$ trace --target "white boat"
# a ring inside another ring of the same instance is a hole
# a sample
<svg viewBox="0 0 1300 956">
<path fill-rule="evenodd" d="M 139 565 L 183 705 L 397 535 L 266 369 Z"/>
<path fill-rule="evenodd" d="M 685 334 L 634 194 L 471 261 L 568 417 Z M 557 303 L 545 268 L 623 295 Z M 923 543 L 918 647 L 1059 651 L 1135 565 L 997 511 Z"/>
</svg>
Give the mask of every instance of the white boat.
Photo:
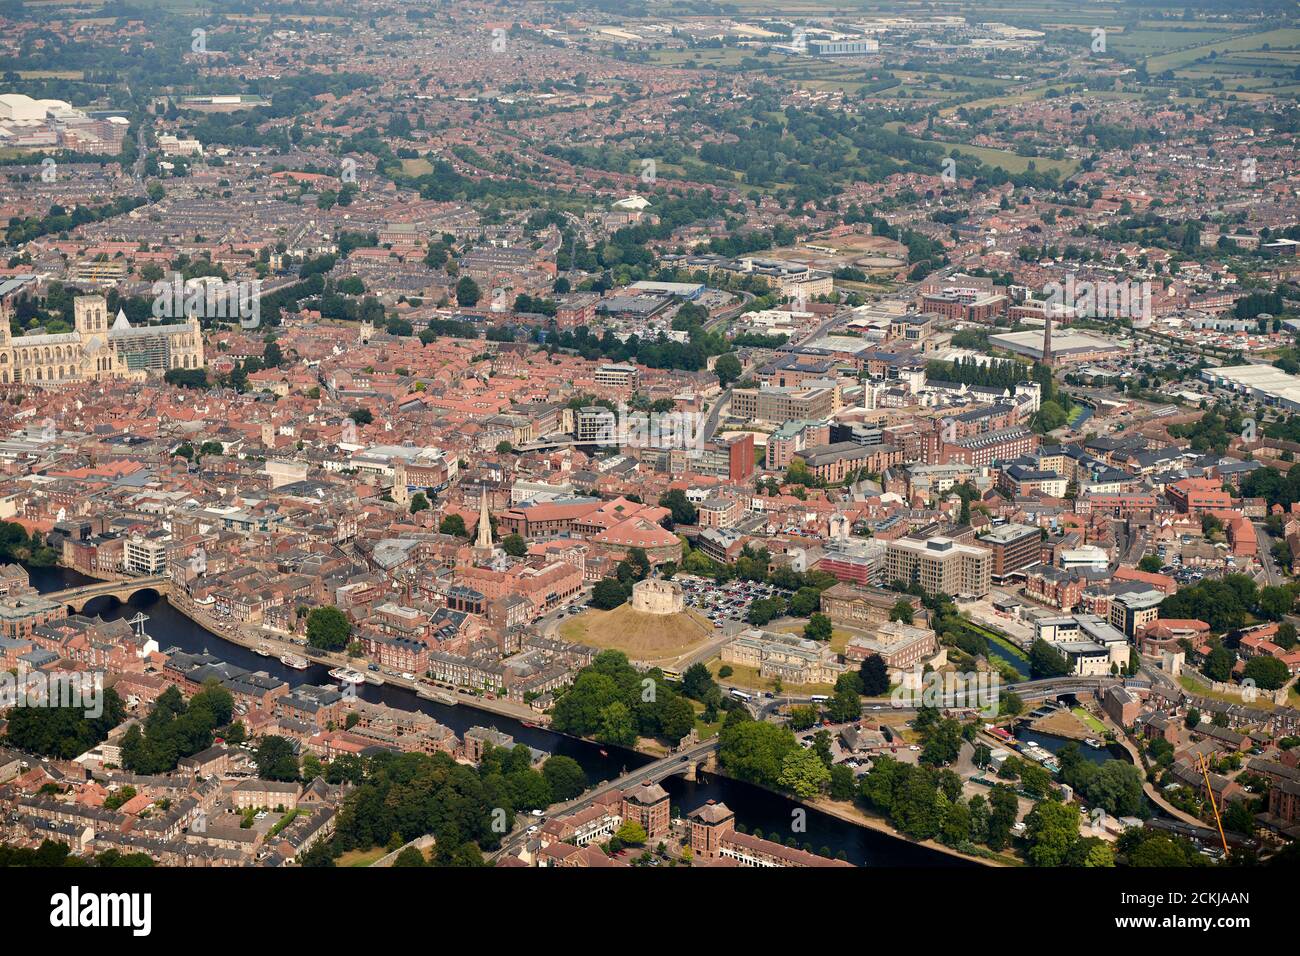
<svg viewBox="0 0 1300 956">
<path fill-rule="evenodd" d="M 258 644 L 253 650 L 257 655 L 265 657 L 272 657 L 272 650 L 265 644 Z"/>
<path fill-rule="evenodd" d="M 305 670 L 310 666 L 310 662 L 306 658 L 292 654 L 285 654 L 279 658 L 280 662 L 286 666 L 298 670 Z"/>
<path fill-rule="evenodd" d="M 328 673 L 331 678 L 341 683 L 349 685 L 358 685 L 366 680 L 365 675 L 349 668 L 341 667 L 330 670 Z"/>
</svg>

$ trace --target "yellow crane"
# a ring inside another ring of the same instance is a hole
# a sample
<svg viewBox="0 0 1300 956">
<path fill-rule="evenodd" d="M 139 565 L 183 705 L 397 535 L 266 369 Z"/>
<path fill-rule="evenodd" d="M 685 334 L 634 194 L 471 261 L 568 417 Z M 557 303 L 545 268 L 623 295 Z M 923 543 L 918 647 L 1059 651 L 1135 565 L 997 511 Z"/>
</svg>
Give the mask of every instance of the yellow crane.
<svg viewBox="0 0 1300 956">
<path fill-rule="evenodd" d="M 1225 857 L 1229 854 L 1229 850 L 1220 815 L 1211 784 L 1208 763 L 1204 754 L 1198 754 L 1199 761 L 1205 782 L 1207 794 L 1211 803 L 1222 844 Z"/>
</svg>

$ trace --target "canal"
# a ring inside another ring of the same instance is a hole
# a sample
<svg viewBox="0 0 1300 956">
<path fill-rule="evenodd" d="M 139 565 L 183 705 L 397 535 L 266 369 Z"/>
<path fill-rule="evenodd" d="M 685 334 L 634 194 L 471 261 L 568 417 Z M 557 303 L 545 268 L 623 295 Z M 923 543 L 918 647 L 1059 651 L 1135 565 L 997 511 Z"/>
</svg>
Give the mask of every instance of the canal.
<svg viewBox="0 0 1300 956">
<path fill-rule="evenodd" d="M 725 802 L 748 831 L 761 830 L 767 837 L 783 841 L 792 834 L 800 846 L 810 845 L 816 853 L 827 847 L 833 855 L 843 852 L 848 861 L 860 866 L 962 866 L 975 864 L 890 835 L 852 824 L 751 784 L 712 774 L 704 774 L 694 783 L 675 775 L 662 782 L 674 805 L 685 815 L 710 800 Z M 527 727 L 514 718 L 481 710 L 463 702 L 454 706 L 428 701 L 401 687 L 364 685 L 358 687 L 358 697 L 400 709 L 423 711 L 461 735 L 472 726 L 492 726 L 514 737 L 516 741 L 547 752 L 571 757 L 583 767 L 592 783 L 617 777 L 625 771 L 652 761 L 651 757 L 618 747 L 597 744 L 536 727 Z M 82 613 L 112 620 L 144 613 L 149 619 L 143 626 L 164 651 L 174 646 L 191 653 L 205 652 L 251 671 L 264 671 L 291 684 L 333 685 L 325 667 L 314 664 L 302 671 L 285 667 L 276 657 L 263 657 L 207 630 L 171 606 L 166 599 L 145 591 L 125 605 L 110 597 L 92 600 Z M 32 585 L 43 594 L 89 583 L 94 580 L 66 567 L 28 568 Z M 801 815 L 795 811 L 806 811 L 805 832 L 792 833 L 793 822 Z"/>
</svg>

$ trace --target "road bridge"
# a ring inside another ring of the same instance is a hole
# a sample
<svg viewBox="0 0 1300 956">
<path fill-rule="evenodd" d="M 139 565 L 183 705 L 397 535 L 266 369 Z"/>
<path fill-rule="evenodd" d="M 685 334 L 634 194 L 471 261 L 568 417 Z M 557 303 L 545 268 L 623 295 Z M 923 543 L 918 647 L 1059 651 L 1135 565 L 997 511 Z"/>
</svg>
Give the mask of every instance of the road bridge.
<svg viewBox="0 0 1300 956">
<path fill-rule="evenodd" d="M 120 603 L 126 603 L 139 592 L 150 589 L 163 597 L 170 592 L 171 580 L 168 576 L 159 575 L 117 580 L 101 581 L 53 592 L 48 592 L 42 595 L 45 599 L 64 604 L 77 613 L 82 612 L 88 602 L 97 598 L 109 596 L 116 598 Z"/>
<path fill-rule="evenodd" d="M 719 744 L 717 736 L 689 745 L 671 754 L 597 785 L 572 801 L 549 808 L 547 818 L 568 815 L 585 809 L 610 792 L 626 790 L 644 783 L 656 783 L 672 775 L 681 774 L 689 780 L 695 780 L 698 772 L 717 751 Z M 536 822 L 536 818 L 519 814 L 516 830 L 504 840 L 500 849 L 489 855 L 488 859 L 495 860 L 507 855 L 517 855 L 529 836 L 528 827 Z"/>
</svg>

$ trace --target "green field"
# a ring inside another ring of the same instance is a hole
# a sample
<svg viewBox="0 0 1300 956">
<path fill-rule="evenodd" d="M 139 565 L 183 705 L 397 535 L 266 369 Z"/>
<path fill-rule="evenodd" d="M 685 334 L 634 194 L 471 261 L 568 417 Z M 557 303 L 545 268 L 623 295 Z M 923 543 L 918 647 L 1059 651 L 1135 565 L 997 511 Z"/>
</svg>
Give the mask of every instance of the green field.
<svg viewBox="0 0 1300 956">
<path fill-rule="evenodd" d="M 1056 169 L 1064 178 L 1078 170 L 1078 163 L 1073 160 L 1058 160 L 1041 157 L 1029 157 L 1021 156 L 1013 152 L 991 148 L 953 143 L 939 143 L 947 150 L 956 149 L 961 155 L 969 155 L 989 165 L 997 166 L 1012 174 L 1025 172 L 1032 163 L 1037 170 L 1042 171 Z M 957 175 L 962 175 L 959 163 Z"/>
<path fill-rule="evenodd" d="M 352 850 L 340 855 L 335 864 L 340 867 L 368 867 L 388 853 L 384 847 L 376 847 L 368 850 Z"/>
<path fill-rule="evenodd" d="M 1272 48 L 1287 48 L 1300 44 L 1300 28 L 1280 28 L 1264 32 L 1215 41 L 1175 52 L 1148 58 L 1146 64 L 1148 72 L 1154 75 L 1166 70 L 1177 69 L 1196 62 L 1214 53 L 1221 56 L 1225 53 L 1245 51 L 1260 51 L 1266 45 Z"/>
</svg>

